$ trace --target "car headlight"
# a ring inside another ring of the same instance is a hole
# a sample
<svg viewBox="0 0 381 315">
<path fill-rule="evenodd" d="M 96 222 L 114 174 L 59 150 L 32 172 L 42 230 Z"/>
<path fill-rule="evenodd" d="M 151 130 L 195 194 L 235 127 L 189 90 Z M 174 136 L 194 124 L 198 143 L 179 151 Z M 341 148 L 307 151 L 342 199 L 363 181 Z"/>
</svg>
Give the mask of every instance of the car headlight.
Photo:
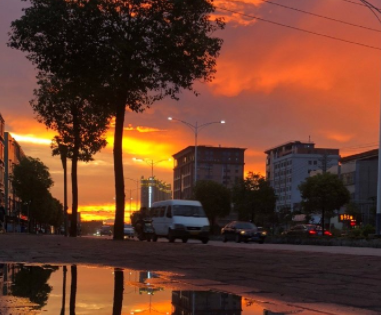
<svg viewBox="0 0 381 315">
<path fill-rule="evenodd" d="M 241 231 L 240 234 L 244 235 L 245 233 L 246 235 L 246 231 Z"/>
<path fill-rule="evenodd" d="M 203 226 L 201 230 L 207 232 L 211 231 L 210 230 L 210 226 Z"/>
</svg>

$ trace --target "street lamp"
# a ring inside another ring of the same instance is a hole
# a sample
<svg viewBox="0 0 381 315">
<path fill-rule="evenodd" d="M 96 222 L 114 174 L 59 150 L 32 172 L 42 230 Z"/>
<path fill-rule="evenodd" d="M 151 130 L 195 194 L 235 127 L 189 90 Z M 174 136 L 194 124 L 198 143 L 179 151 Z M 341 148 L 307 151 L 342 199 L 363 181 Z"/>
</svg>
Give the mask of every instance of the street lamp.
<svg viewBox="0 0 381 315">
<path fill-rule="evenodd" d="M 138 206 L 137 204 L 139 201 L 139 180 L 137 180 L 130 178 L 126 177 L 124 178 L 130 180 L 135 181 L 137 186 L 136 187 L 137 194 L 136 205 L 136 210 L 138 210 Z"/>
<path fill-rule="evenodd" d="M 177 119 L 170 117 L 168 117 L 168 120 L 173 121 L 177 121 L 182 123 L 189 127 L 194 133 L 195 137 L 195 155 L 194 162 L 195 160 L 194 175 L 194 183 L 198 182 L 197 181 L 197 141 L 198 133 L 199 131 L 207 126 L 214 124 L 225 124 L 225 120 L 210 122 L 199 125 L 198 126 L 198 122 L 195 123 L 195 125 L 192 124 L 182 120 Z"/>
<path fill-rule="evenodd" d="M 167 161 L 171 161 L 170 157 L 169 159 L 163 159 L 158 161 L 143 159 L 139 158 L 135 158 L 134 156 L 133 160 L 139 162 L 144 162 L 148 164 L 149 165 L 151 165 L 151 178 L 153 179 L 154 174 L 153 170 L 153 166 L 161 162 Z"/>
</svg>

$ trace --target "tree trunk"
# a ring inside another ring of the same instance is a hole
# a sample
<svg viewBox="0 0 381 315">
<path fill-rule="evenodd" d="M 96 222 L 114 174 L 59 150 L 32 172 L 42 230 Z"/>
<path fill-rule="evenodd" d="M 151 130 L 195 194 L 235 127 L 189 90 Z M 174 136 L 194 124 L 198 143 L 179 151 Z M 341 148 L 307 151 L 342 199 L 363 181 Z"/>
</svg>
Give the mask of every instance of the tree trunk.
<svg viewBox="0 0 381 315">
<path fill-rule="evenodd" d="M 125 97 L 117 104 L 116 111 L 116 118 L 114 136 L 114 144 L 113 148 L 114 162 L 115 192 L 116 205 L 114 227 L 114 231 L 113 240 L 124 240 L 124 226 L 125 204 L 124 180 L 123 165 L 123 154 L 122 149 L 123 131 L 125 111 Z"/>
<path fill-rule="evenodd" d="M 72 213 L 71 222 L 70 233 L 70 237 L 76 237 L 77 235 L 77 230 L 78 222 L 77 218 L 78 210 L 78 182 L 77 171 L 78 157 L 73 154 L 72 163 Z"/>
<path fill-rule="evenodd" d="M 121 315 L 122 313 L 123 300 L 124 280 L 124 274 L 122 269 L 116 268 L 114 270 L 114 291 L 113 306 L 113 310 L 112 314 L 115 315 Z"/>
<path fill-rule="evenodd" d="M 69 308 L 70 306 L 70 315 L 75 315 L 76 298 L 77 286 L 77 267 L 76 265 L 72 265 L 71 268 L 71 282 L 70 299 L 70 303 Z"/>
<path fill-rule="evenodd" d="M 76 106 L 74 105 L 72 108 L 73 123 L 74 143 L 72 161 L 72 171 L 71 175 L 72 179 L 72 214 L 70 232 L 70 237 L 77 237 L 77 230 L 78 224 L 77 220 L 78 208 L 78 175 L 77 171 L 78 167 L 78 159 L 80 143 L 78 113 Z"/>
</svg>

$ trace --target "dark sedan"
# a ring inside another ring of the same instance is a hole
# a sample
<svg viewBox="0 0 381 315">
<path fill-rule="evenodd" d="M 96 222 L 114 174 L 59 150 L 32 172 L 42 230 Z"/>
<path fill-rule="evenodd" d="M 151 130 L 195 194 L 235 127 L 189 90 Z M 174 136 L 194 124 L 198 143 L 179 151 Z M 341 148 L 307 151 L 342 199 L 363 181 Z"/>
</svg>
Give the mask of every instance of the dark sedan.
<svg viewBox="0 0 381 315">
<path fill-rule="evenodd" d="M 323 231 L 321 226 L 313 224 L 298 224 L 283 233 L 284 235 L 293 236 L 321 236 L 323 235 Z M 331 232 L 327 230 L 324 231 L 324 236 L 332 236 Z"/>
<path fill-rule="evenodd" d="M 225 226 L 221 230 L 221 234 L 224 242 L 231 240 L 238 242 L 247 242 L 251 241 L 260 243 L 261 245 L 265 239 L 265 235 L 258 231 L 258 229 L 254 224 L 250 222 L 240 221 L 232 221 Z"/>
</svg>

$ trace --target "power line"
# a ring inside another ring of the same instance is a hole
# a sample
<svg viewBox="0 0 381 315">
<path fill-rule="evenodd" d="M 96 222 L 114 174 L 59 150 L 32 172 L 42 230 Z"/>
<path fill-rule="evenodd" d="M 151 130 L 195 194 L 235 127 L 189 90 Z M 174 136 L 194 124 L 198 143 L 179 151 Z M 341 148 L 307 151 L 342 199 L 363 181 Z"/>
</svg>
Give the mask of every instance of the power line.
<svg viewBox="0 0 381 315">
<path fill-rule="evenodd" d="M 289 10 L 293 10 L 301 13 L 317 17 L 332 21 L 343 24 L 368 30 L 370 30 L 376 32 L 381 32 L 381 30 L 368 27 L 348 22 L 333 18 L 322 15 L 317 14 L 292 7 L 281 4 L 276 3 L 268 0 L 259 0 L 261 1 L 269 4 L 278 6 Z M 236 1 L 231 1 L 234 2 Z"/>
<path fill-rule="evenodd" d="M 237 14 L 253 19 L 264 22 L 279 26 L 284 27 L 302 32 L 331 39 L 334 40 L 343 42 L 375 50 L 377 50 L 381 51 L 381 48 L 379 47 L 374 46 L 361 43 L 347 40 L 332 36 L 315 32 L 296 27 L 277 22 L 258 17 L 243 13 L 225 8 L 220 7 L 216 7 L 217 9 Z"/>
<path fill-rule="evenodd" d="M 362 6 L 367 6 L 365 5 L 364 4 L 349 0 L 342 0 L 340 1 L 346 2 L 357 5 Z"/>
</svg>

